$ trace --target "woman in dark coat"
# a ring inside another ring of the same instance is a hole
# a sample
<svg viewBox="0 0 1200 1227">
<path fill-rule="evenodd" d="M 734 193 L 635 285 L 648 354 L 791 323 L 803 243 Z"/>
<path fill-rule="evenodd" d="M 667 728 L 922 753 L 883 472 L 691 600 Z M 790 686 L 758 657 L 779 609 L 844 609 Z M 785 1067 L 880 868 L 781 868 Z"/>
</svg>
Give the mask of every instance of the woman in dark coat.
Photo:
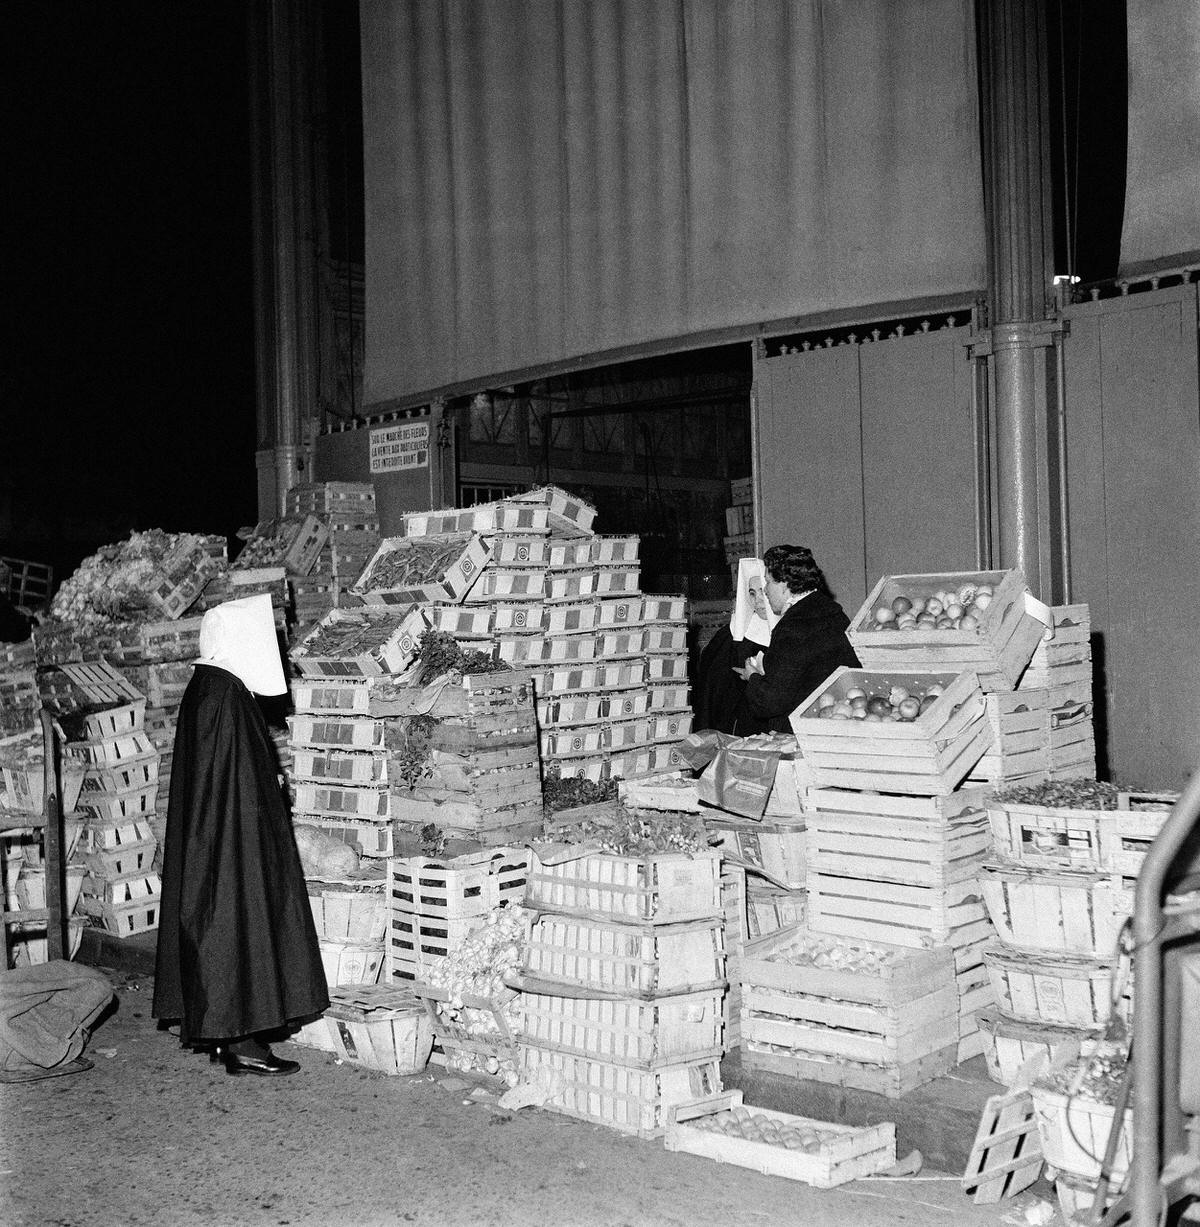
<svg viewBox="0 0 1200 1227">
<path fill-rule="evenodd" d="M 772 612 L 782 615 L 771 631 L 770 645 L 762 655 L 750 659 L 743 668 L 735 671 L 746 683 L 735 720 L 734 733 L 739 736 L 770 732 L 791 733 L 789 715 L 839 666 L 857 667 L 859 662 L 845 633 L 850 620 L 828 593 L 823 576 L 808 548 L 780 544 L 767 550 L 763 558 L 767 576 L 765 593 Z"/>
<path fill-rule="evenodd" d="M 179 709 L 166 833 L 153 1017 L 181 1021 L 180 1038 L 185 1045 L 210 1049 L 231 1074 L 283 1075 L 296 1072 L 299 1066 L 272 1053 L 265 1035 L 321 1013 L 328 1005 L 327 987 L 298 851 L 281 791 L 274 748 L 254 694 L 279 695 L 286 691 L 269 596 L 258 596 L 225 603 L 205 613 L 200 632 L 200 657 Z"/>
</svg>

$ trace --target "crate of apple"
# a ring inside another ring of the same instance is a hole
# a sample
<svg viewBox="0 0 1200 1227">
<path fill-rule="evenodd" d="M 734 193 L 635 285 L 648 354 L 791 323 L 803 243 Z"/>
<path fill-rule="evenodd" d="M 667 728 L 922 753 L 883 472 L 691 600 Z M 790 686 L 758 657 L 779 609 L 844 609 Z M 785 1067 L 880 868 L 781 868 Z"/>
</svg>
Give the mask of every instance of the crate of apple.
<svg viewBox="0 0 1200 1227">
<path fill-rule="evenodd" d="M 992 603 L 995 589 L 989 583 L 977 584 L 968 582 L 957 588 L 940 589 L 928 596 L 900 594 L 874 609 L 872 617 L 874 629 L 898 631 L 908 631 L 920 629 L 953 630 L 976 630 L 980 627 L 984 613 Z"/>
<path fill-rule="evenodd" d="M 944 686 L 934 682 L 925 687 L 912 690 L 896 683 L 872 692 L 860 686 L 851 686 L 840 699 L 832 691 L 827 691 L 818 698 L 816 715 L 822 719 L 861 720 L 871 722 L 912 722 L 931 708 L 944 691 Z"/>
</svg>

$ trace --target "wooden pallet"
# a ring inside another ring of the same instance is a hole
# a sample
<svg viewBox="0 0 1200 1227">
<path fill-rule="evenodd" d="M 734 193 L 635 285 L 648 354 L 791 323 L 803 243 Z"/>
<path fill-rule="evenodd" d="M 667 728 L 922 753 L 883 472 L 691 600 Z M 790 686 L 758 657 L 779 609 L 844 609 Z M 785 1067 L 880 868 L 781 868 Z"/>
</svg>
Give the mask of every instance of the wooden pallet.
<svg viewBox="0 0 1200 1227">
<path fill-rule="evenodd" d="M 971 1195 L 975 1204 L 992 1204 L 1020 1193 L 1039 1178 L 1043 1166 L 1042 1149 L 1032 1097 L 1028 1088 L 988 1097 L 962 1180 L 963 1191 Z"/>
</svg>

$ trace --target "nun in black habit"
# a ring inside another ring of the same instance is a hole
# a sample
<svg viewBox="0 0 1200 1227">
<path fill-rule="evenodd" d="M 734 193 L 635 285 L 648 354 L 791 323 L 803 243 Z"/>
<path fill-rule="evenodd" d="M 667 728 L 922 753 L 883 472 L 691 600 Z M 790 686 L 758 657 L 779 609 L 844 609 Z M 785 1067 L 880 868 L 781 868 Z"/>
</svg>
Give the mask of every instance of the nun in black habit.
<svg viewBox="0 0 1200 1227">
<path fill-rule="evenodd" d="M 152 1014 L 157 1019 L 179 1020 L 182 1043 L 209 1050 L 230 1074 L 281 1075 L 297 1072 L 298 1063 L 280 1058 L 269 1049 L 269 1035 L 322 1012 L 328 1004 L 327 987 L 298 852 L 280 787 L 275 751 L 255 695 L 282 695 L 286 690 L 269 595 L 227 602 L 205 613 L 200 628 L 200 656 L 179 708 L 164 851 L 163 888 Z"/>
</svg>

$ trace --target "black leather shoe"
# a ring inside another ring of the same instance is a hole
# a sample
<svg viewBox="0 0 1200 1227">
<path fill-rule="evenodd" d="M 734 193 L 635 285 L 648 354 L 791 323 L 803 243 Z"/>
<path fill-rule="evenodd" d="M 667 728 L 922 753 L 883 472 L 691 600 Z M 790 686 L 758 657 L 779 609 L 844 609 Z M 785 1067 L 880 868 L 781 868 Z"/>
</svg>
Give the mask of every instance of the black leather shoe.
<svg viewBox="0 0 1200 1227">
<path fill-rule="evenodd" d="M 237 1076 L 248 1074 L 262 1076 L 281 1076 L 293 1074 L 299 1071 L 300 1067 L 299 1063 L 281 1058 L 269 1051 L 265 1057 L 241 1055 L 227 1050 L 221 1055 L 228 1075 Z"/>
<path fill-rule="evenodd" d="M 218 1044 L 212 1047 L 209 1051 L 209 1059 L 212 1064 L 220 1063 L 224 1061 L 226 1054 L 226 1050 L 223 1046 Z"/>
</svg>

